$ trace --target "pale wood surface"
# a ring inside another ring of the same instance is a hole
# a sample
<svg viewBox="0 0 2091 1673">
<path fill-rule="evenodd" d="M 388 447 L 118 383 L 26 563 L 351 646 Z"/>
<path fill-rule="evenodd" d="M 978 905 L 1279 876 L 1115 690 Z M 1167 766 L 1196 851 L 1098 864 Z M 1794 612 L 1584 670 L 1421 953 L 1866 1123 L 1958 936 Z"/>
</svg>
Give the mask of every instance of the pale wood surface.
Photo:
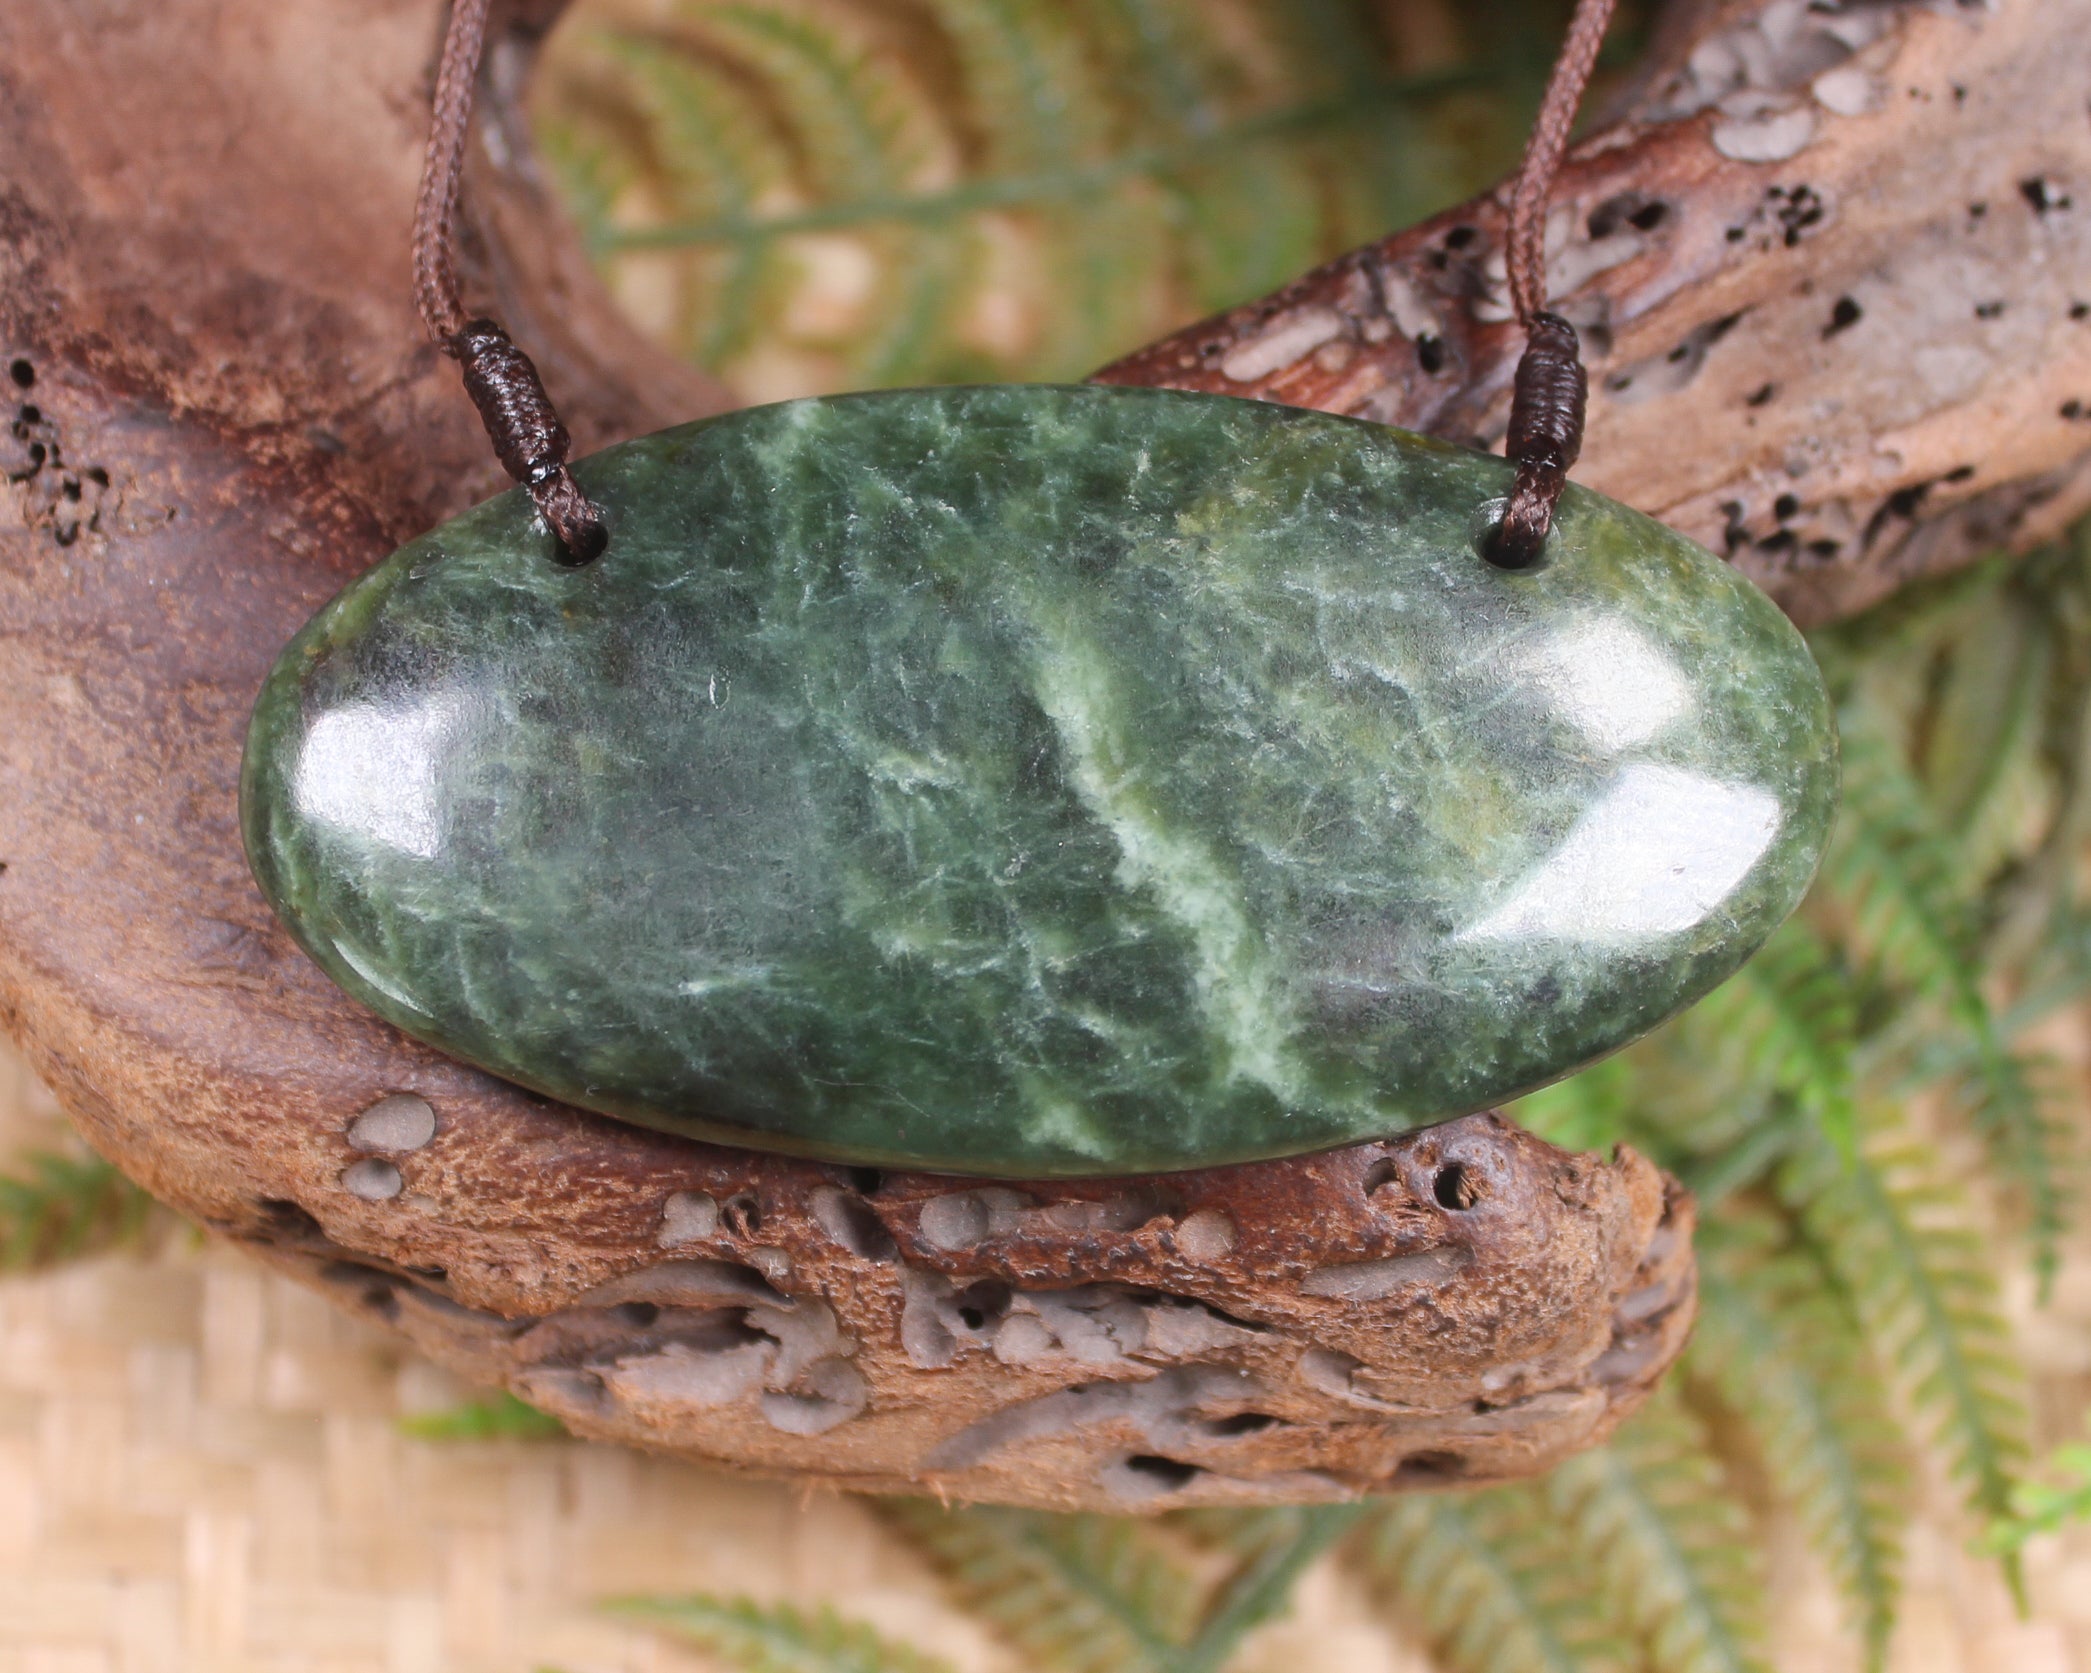
<svg viewBox="0 0 2091 1673">
<path fill-rule="evenodd" d="M 963 1673 L 1018 1673 L 1023 1664 L 942 1599 L 932 1574 L 856 1500 L 758 1483 L 593 1443 L 426 1443 L 401 1436 L 397 1416 L 452 1403 L 470 1391 L 301 1287 L 177 1231 L 149 1256 L 97 1259 L 41 1276 L 0 1280 L 0 1673 L 667 1673 L 704 1673 L 705 1658 L 598 1616 L 591 1603 L 619 1592 L 699 1589 L 825 1601 L 948 1658 Z M 1966 1528 L 1939 1516 L 1912 1528 L 1909 1594 L 1892 1673 L 2084 1673 L 2091 1668 L 2091 1533 L 2035 1546 L 2031 1554 L 2035 1616 L 2018 1623 L 1991 1572 L 1963 1555 Z M 1325 1566 L 1304 1585 L 1294 1619 L 1264 1631 L 1242 1658 L 1244 1673 L 1424 1673 L 1428 1662 L 1381 1622 L 1352 1578 Z M 2091 1374 L 2091 1244 L 2079 1244 L 2049 1312 L 2035 1316 L 2025 1285 L 2014 1289 L 2044 1442 L 2080 1433 Z M 1783 1673 L 1824 1673 L 1857 1665 L 1836 1627 L 1836 1602 L 1796 1545 L 1778 1556 L 1776 1667 Z M 64 1137 L 55 1101 L 0 1047 L 0 1157 Z"/>
</svg>

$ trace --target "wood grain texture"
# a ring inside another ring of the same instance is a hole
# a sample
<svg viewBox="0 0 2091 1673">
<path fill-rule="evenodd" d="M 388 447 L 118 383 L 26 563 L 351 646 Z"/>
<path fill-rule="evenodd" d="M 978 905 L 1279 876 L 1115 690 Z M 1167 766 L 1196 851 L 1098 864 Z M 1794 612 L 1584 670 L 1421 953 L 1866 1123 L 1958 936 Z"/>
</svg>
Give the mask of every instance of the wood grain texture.
<svg viewBox="0 0 2091 1673">
<path fill-rule="evenodd" d="M 2091 67 L 2091 7 L 2078 0 L 1823 9 L 1730 0 L 1679 10 L 1617 114 L 1572 149 L 1557 186 L 1548 239 L 1551 304 L 1580 329 L 1591 374 L 1591 408 L 1578 480 L 1649 512 L 1732 560 L 1807 625 L 1850 614 L 1906 583 L 1998 547 L 2037 544 L 2091 506 Z M 1328 264 L 1274 295 L 1191 326 L 1112 365 L 1100 377 L 1288 401 L 1501 448 L 1521 335 L 1510 317 L 1502 250 L 1506 203 L 1489 194 Z"/>
<path fill-rule="evenodd" d="M 97 1145 L 165 1199 L 475 1376 L 498 1376 L 589 1432 L 778 1473 L 1059 1506 L 1258 1502 L 1527 1473 L 1609 1431 L 1680 1348 L 1691 1312 L 1690 1204 L 1639 1157 L 1569 1157 L 1492 1118 L 1286 1164 L 1078 1187 L 883 1178 L 670 1141 L 537 1101 L 420 1049 L 353 1006 L 289 945 L 248 880 L 234 828 L 234 774 L 248 704 L 274 652 L 316 604 L 394 544 L 498 485 L 469 408 L 411 317 L 406 226 L 438 16 L 433 0 L 0 1 L 0 358 L 15 411 L 1 446 L 13 502 L 0 553 L 0 1013 Z M 1698 529 L 1701 503 L 1767 471 L 1763 453 L 1679 445 L 1735 435 L 1730 397 L 1750 376 L 1794 386 L 1823 358 L 1807 238 L 1788 251 L 1768 192 L 1787 172 L 1733 174 L 1703 113 L 1586 146 L 1569 189 L 1607 204 L 1634 190 L 1680 207 L 1627 258 L 1564 289 L 1612 322 L 1606 372 L 1669 358 L 1682 321 L 1740 320 L 1644 407 L 1600 406 L 1592 479 Z M 1509 363 L 1480 257 L 1415 286 L 1453 371 L 1422 374 L 1421 329 L 1363 256 L 1111 375 L 1168 382 L 1212 358 L 1244 391 L 1484 431 Z M 471 283 L 537 357 L 583 448 L 715 408 L 721 395 L 634 339 L 612 312 L 540 192 L 512 112 L 544 4 L 497 42 L 469 199 Z M 1983 437 L 1975 477 L 1905 496 L 1911 532 L 1873 540 L 1787 597 L 1813 614 L 1842 608 L 1967 550 L 1966 519 L 2012 505 L 2019 538 L 2076 504 L 2074 431 L 2035 430 L 2020 395 L 2079 362 L 1992 357 L 1954 407 L 1913 412 L 1897 393 L 1904 341 L 1871 351 L 1780 424 L 1894 438 L 1895 466 L 1937 474 Z M 1966 70 L 2030 100 L 2087 15 L 2083 0 L 2007 0 L 1963 17 L 1888 6 L 1882 76 Z M 1899 248 L 1959 205 L 1886 188 L 1919 139 L 1957 169 L 1961 144 L 1899 117 L 1824 131 L 1857 184 L 1824 223 Z M 434 1139 L 409 1153 L 358 1150 L 358 1113 L 398 1092 L 432 1106 Z M 1817 482 L 1881 482 L 1880 453 L 1825 448 Z M 1471 1209 L 1438 1202 L 1437 1175 L 1453 1159 L 1487 1187 Z M 1424 267 L 1454 226 L 1492 224 L 1481 203 L 1412 236 Z M 1748 197 L 1751 264 L 1731 264 L 1720 228 Z M 1756 26 L 1731 7 L 1680 39 L 1678 63 L 1712 30 Z M 2055 203 L 2083 136 L 2053 129 Z M 2059 242 L 2024 294 L 2047 297 L 2067 252 Z M 2017 168 L 2030 138 L 2014 132 L 1982 166 Z"/>
<path fill-rule="evenodd" d="M 470 1391 L 400 1344 L 395 1333 L 217 1245 L 170 1236 L 153 1251 L 0 1280 L 0 1673 L 507 1673 L 546 1665 L 586 1673 L 723 1673 L 713 1660 L 600 1613 L 605 1597 L 704 1591 L 833 1606 L 970 1673 L 1017 1673 L 1033 1665 L 955 1607 L 925 1563 L 862 1501 L 585 1442 L 419 1442 L 399 1432 L 399 1417 L 447 1409 Z M 1908 1531 L 1907 1597 L 1886 1673 L 2067 1673 L 2091 1664 L 2091 1529 L 2037 1541 L 2028 1554 L 2032 1613 L 2019 1619 L 1994 1564 L 1972 1552 L 1949 1486 L 1939 1484 Z M 1429 1673 L 1430 1660 L 1381 1590 L 1343 1563 L 1325 1560 L 1306 1575 L 1288 1616 L 1256 1632 L 1232 1664 L 1233 1673 Z M 2091 1326 L 2091 1247 L 2067 1249 L 2053 1307 L 2035 1312 L 2029 1284 L 2017 1291 L 2017 1346 L 2034 1365 L 2039 1445 L 2079 1437 Z M 1858 1663 L 1833 1586 L 1796 1528 L 1773 1532 L 1769 1662 L 1783 1673 L 1849 1673 Z M 0 1159 L 63 1139 L 54 1101 L 0 1042 Z M 2082 1049 L 2042 1039 L 2072 1060 L 2081 1097 Z"/>
</svg>

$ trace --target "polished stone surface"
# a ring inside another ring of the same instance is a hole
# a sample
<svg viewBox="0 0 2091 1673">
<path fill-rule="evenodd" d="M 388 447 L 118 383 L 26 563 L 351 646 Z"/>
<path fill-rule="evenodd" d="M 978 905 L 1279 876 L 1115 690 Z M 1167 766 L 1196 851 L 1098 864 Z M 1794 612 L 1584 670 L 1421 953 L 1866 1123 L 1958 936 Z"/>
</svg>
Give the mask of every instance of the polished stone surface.
<svg viewBox="0 0 2091 1673">
<path fill-rule="evenodd" d="M 1178 1168 L 1303 1151 L 1403 1129 L 1512 1097 L 1624 1044 L 1729 975 L 1797 903 L 1815 869 L 1835 804 L 1835 739 L 1820 679 L 1799 636 L 1766 599 L 1714 558 L 1625 507 L 1571 488 L 1544 565 L 1508 574 L 1476 555 L 1504 461 L 1369 424 L 1256 403 L 1139 389 L 1007 387 L 861 395 L 753 409 L 608 449 L 577 468 L 614 519 L 608 556 L 581 572 L 558 568 L 521 492 L 500 496 L 410 544 L 341 594 L 288 647 L 259 698 L 242 783 L 248 852 L 265 893 L 315 959 L 349 992 L 421 1040 L 562 1100 L 698 1137 L 848 1160 L 1017 1176 Z"/>
</svg>

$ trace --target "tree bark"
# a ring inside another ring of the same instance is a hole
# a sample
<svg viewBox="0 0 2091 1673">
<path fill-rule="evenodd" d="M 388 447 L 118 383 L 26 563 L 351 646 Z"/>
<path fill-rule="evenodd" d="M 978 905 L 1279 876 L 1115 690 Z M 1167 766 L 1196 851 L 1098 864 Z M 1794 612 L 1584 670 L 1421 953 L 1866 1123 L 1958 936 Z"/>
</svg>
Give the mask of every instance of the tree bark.
<svg viewBox="0 0 2091 1673">
<path fill-rule="evenodd" d="M 586 1432 L 776 1473 L 1070 1508 L 1298 1500 L 1528 1473 L 1607 1433 L 1681 1348 L 1691 1311 L 1690 1201 L 1638 1156 L 1569 1156 L 1488 1115 L 1315 1158 L 1145 1180 L 995 1184 L 844 1169 L 680 1142 L 546 1103 L 428 1052 L 356 1008 L 292 947 L 247 878 L 234 816 L 238 753 L 251 696 L 280 645 L 326 596 L 397 543 L 502 485 L 470 408 L 411 313 L 406 238 L 440 9 L 433 0 L 0 0 L 0 451 L 15 509 L 0 533 L 0 1009 L 97 1147 L 177 1207 L 469 1372 L 501 1379 Z M 1838 613 L 2000 539 L 2031 541 L 2091 498 L 2091 332 L 2074 287 L 2091 290 L 2088 0 L 2003 0 L 1993 8 L 1873 4 L 1830 19 L 1781 1 L 1695 8 L 1669 33 L 1622 119 L 1581 146 L 1564 186 L 1556 286 L 1591 344 L 1599 388 L 1583 476 L 1725 549 L 1810 620 Z M 1472 437 L 1499 433 L 1515 341 L 1497 300 L 1499 207 L 1484 198 L 1122 362 L 1104 375 L 1297 401 Z M 492 50 L 466 215 L 471 289 L 537 358 L 583 448 L 717 409 L 724 396 L 634 337 L 611 309 L 535 176 L 515 96 L 556 2 L 513 9 Z"/>
<path fill-rule="evenodd" d="M 1647 511 L 1732 561 L 1809 626 L 1855 612 L 1916 577 L 2049 538 L 2091 506 L 2091 10 L 2082 0 L 1848 4 L 1836 10 L 1732 0 L 1677 8 L 1619 113 L 1573 149 L 1556 190 L 1547 243 L 1554 303 L 1581 331 L 1593 389 L 1579 481 Z M 1274 295 L 1187 328 L 1105 369 L 1102 379 L 1246 395 L 1354 414 L 1500 450 L 1521 334 L 1509 317 L 1501 246 L 1506 204 L 1490 194 L 1337 260 Z"/>
</svg>

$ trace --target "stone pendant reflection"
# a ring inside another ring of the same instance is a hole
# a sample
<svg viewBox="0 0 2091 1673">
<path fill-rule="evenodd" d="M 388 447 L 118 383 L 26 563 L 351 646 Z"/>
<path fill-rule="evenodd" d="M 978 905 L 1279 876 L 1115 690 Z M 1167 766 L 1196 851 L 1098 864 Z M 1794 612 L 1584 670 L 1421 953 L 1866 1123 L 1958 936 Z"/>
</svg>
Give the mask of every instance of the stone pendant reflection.
<svg viewBox="0 0 2091 1673">
<path fill-rule="evenodd" d="M 1764 596 L 1715 558 L 1629 509 L 1571 487 L 1542 567 L 1509 574 L 1477 555 L 1505 462 L 1371 424 L 1245 401 L 1144 389 L 1014 387 L 861 394 L 752 409 L 612 448 L 576 468 L 613 517 L 610 552 L 591 569 L 559 569 L 522 493 L 501 496 L 406 546 L 315 616 L 272 670 L 255 712 L 243 777 L 243 826 L 256 878 L 305 948 L 345 989 L 410 1034 L 499 1075 L 592 1110 L 706 1139 L 857 1162 L 1023 1177 L 1177 1169 L 1309 1151 L 1500 1103 L 1623 1045 L 1725 979 L 1797 904 L 1817 865 L 1835 806 L 1835 736 L 1821 680 L 1800 637 Z"/>
</svg>

